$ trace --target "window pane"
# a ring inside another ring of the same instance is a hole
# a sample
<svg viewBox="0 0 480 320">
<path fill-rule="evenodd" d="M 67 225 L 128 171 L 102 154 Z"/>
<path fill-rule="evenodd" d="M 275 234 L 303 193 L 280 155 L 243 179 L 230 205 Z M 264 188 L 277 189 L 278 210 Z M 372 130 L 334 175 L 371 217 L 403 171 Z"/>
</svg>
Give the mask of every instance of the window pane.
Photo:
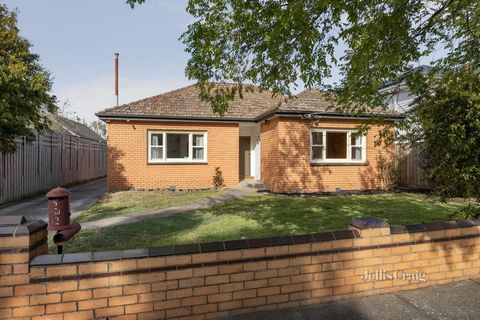
<svg viewBox="0 0 480 320">
<path fill-rule="evenodd" d="M 319 160 L 323 159 L 323 147 L 314 146 L 313 148 L 312 146 L 312 159 L 315 160 Z"/>
<path fill-rule="evenodd" d="M 347 133 L 343 132 L 326 132 L 326 143 L 327 141 L 326 150 L 326 159 L 347 159 Z"/>
<path fill-rule="evenodd" d="M 351 145 L 355 145 L 360 146 L 362 145 L 362 137 L 361 135 L 357 136 L 356 137 L 354 133 L 352 133 L 351 136 Z"/>
<path fill-rule="evenodd" d="M 151 134 L 151 145 L 154 146 L 159 145 L 163 145 L 163 134 Z"/>
<path fill-rule="evenodd" d="M 203 160 L 204 158 L 204 148 L 193 148 L 193 159 L 198 160 Z"/>
<path fill-rule="evenodd" d="M 193 137 L 193 146 L 204 146 L 204 135 L 202 134 L 194 134 Z"/>
<path fill-rule="evenodd" d="M 167 133 L 167 158 L 172 159 L 183 159 L 188 158 L 189 154 L 189 134 L 181 134 Z"/>
<path fill-rule="evenodd" d="M 361 160 L 362 158 L 362 151 L 361 153 L 362 148 L 360 147 L 352 147 L 351 154 L 352 152 L 352 160 Z"/>
<path fill-rule="evenodd" d="M 163 147 L 151 147 L 151 159 L 154 160 L 158 160 L 163 158 Z"/>
<path fill-rule="evenodd" d="M 323 145 L 323 132 L 312 132 L 312 144 L 315 145 Z"/>
</svg>

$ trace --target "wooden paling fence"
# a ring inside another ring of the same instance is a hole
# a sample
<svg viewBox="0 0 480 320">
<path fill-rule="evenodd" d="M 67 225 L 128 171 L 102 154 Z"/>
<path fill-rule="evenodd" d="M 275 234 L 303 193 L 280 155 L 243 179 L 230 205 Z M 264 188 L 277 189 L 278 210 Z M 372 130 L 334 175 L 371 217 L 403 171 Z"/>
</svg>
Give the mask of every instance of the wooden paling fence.
<svg viewBox="0 0 480 320">
<path fill-rule="evenodd" d="M 106 142 L 69 135 L 55 134 L 37 135 L 36 142 L 29 144 L 23 138 L 17 139 L 17 152 L 10 154 L 0 154 L 0 204 L 23 198 L 49 189 L 58 186 L 62 186 L 101 177 L 106 175 Z"/>
<path fill-rule="evenodd" d="M 420 166 L 421 159 L 416 149 L 412 148 L 405 147 L 397 143 L 396 147 L 397 163 L 399 174 L 399 186 L 403 187 L 425 189 L 431 189 L 427 182 Z"/>
</svg>

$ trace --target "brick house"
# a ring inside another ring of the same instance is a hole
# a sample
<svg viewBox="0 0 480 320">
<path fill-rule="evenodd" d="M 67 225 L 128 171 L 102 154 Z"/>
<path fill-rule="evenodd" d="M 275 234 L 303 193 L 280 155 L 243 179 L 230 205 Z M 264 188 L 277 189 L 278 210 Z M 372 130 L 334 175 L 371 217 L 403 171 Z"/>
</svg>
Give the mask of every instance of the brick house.
<svg viewBox="0 0 480 320">
<path fill-rule="evenodd" d="M 280 97 L 272 97 L 271 92 L 255 90 L 231 102 L 228 111 L 223 117 L 212 112 L 208 104 L 200 100 L 198 87 L 193 85 L 156 96 L 101 111 L 96 115 L 107 123 L 108 137 L 108 190 L 143 189 L 164 189 L 174 185 L 179 189 L 199 189 L 212 187 L 212 179 L 216 166 L 221 168 L 226 186 L 233 186 L 243 179 L 257 179 L 273 192 L 325 192 L 343 190 L 359 190 L 383 188 L 382 169 L 392 158 L 393 149 L 389 146 L 375 146 L 375 137 L 383 127 L 373 125 L 365 136 L 356 136 L 355 128 L 361 119 L 357 116 L 330 111 L 331 104 L 319 90 L 307 90 L 287 101 Z M 393 115 L 386 121 L 394 121 L 397 116 Z"/>
</svg>

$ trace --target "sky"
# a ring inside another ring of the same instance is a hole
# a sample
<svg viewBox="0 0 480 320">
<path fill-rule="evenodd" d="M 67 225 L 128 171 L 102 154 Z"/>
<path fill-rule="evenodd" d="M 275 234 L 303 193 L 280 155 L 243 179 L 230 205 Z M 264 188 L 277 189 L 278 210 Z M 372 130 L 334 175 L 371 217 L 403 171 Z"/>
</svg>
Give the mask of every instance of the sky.
<svg viewBox="0 0 480 320">
<path fill-rule="evenodd" d="M 185 30 L 192 19 L 185 10 L 187 0 L 150 0 L 132 10 L 123 0 L 62 0 L 0 0 L 11 9 L 18 8 L 18 26 L 22 35 L 32 43 L 31 51 L 40 55 L 40 63 L 51 73 L 53 80 L 53 92 L 62 104 L 68 100 L 71 109 L 88 122 L 99 119 L 93 113 L 115 105 L 116 101 L 114 94 L 114 53 L 119 52 L 120 72 L 119 70 L 120 103 L 126 103 L 171 90 L 189 84 L 184 72 L 188 56 L 184 51 L 184 46 L 178 39 Z"/>
<path fill-rule="evenodd" d="M 58 97 L 60 107 L 67 101 L 69 111 L 73 111 L 88 122 L 98 120 L 94 113 L 117 104 L 114 92 L 114 53 L 119 52 L 119 100 L 120 104 L 126 103 L 172 90 L 192 83 L 185 76 L 185 67 L 189 56 L 184 51 L 184 45 L 178 39 L 192 21 L 192 17 L 185 11 L 187 0 L 149 0 L 133 9 L 122 0 L 0 0 L 11 9 L 18 8 L 18 26 L 22 35 L 32 43 L 31 51 L 40 55 L 41 63 L 51 74 L 53 79 L 53 93 Z M 339 78 L 338 71 L 333 69 L 333 76 L 330 82 L 336 82 Z M 417 64 L 427 64 L 431 59 L 427 58 Z M 441 51 L 434 54 L 434 59 L 442 55 Z"/>
</svg>

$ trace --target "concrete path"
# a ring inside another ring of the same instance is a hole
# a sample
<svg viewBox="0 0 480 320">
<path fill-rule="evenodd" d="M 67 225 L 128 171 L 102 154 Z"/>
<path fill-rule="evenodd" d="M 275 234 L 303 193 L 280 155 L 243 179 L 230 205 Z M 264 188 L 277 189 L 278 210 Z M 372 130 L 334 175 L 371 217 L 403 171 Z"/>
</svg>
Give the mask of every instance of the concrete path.
<svg viewBox="0 0 480 320">
<path fill-rule="evenodd" d="M 224 193 L 210 199 L 202 200 L 179 206 L 171 207 L 150 212 L 138 214 L 126 215 L 81 223 L 83 229 L 92 229 L 122 225 L 132 223 L 165 217 L 173 215 L 207 208 L 217 204 L 234 200 L 246 196 L 255 194 L 258 189 L 254 181 L 251 182 L 243 182 L 234 188 L 228 190 Z"/>
<path fill-rule="evenodd" d="M 359 320 L 409 319 L 424 320 L 469 319 L 480 319 L 480 279 L 476 280 L 469 280 L 450 284 L 391 294 L 372 296 L 367 298 L 347 301 L 342 301 L 270 312 L 265 312 L 228 318 L 229 320 L 348 320 L 354 319 Z"/>
<path fill-rule="evenodd" d="M 103 195 L 106 191 L 106 178 L 102 178 L 69 188 L 72 194 L 70 200 L 72 219 L 89 207 Z M 29 220 L 40 220 L 48 221 L 48 203 L 44 195 L 41 195 L 9 204 L 5 207 L 0 208 L 0 215 L 23 215 Z"/>
</svg>

